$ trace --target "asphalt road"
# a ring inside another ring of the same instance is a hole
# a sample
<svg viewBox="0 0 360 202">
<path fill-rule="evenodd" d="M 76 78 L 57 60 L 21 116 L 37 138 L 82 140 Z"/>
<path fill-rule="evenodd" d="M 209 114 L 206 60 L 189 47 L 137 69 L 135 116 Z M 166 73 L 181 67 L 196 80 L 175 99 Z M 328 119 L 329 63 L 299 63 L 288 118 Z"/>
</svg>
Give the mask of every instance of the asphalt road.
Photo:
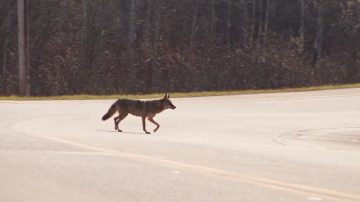
<svg viewBox="0 0 360 202">
<path fill-rule="evenodd" d="M 112 119 L 102 123 L 101 117 L 115 100 L 80 101 L 0 101 L 0 202 L 63 202 L 152 201 L 160 202 L 193 201 L 265 202 L 320 201 L 360 201 L 360 89 L 339 90 L 212 97 L 172 99 L 178 109 L 163 112 L 154 118 L 162 125 L 157 133 L 149 135 L 143 134 L 140 118 L 129 115 L 120 125 L 124 133 L 115 132 Z M 156 127 L 148 121 L 147 128 L 152 130 Z"/>
</svg>

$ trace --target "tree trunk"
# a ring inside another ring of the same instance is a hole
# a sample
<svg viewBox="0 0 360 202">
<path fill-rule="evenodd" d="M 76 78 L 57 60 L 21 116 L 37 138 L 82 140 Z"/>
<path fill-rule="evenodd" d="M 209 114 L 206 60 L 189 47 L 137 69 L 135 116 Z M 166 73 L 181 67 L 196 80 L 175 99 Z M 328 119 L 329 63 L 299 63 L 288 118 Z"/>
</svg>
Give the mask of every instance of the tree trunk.
<svg viewBox="0 0 360 202">
<path fill-rule="evenodd" d="M 231 14 L 232 10 L 232 4 L 231 0 L 228 0 L 227 17 L 227 30 L 226 37 L 227 47 L 229 50 L 231 42 L 230 39 L 231 35 L 230 37 L 231 29 L 231 18 L 232 12 Z"/>
<path fill-rule="evenodd" d="M 154 4 L 154 8 L 157 8 L 155 20 L 155 31 L 154 36 L 155 34 L 154 41 L 154 48 L 153 46 L 154 52 L 154 57 L 157 58 L 158 56 L 159 49 L 158 47 L 160 36 L 160 14 L 161 12 L 159 0 L 155 0 Z"/>
<path fill-rule="evenodd" d="M 211 18 L 210 27 L 210 42 L 213 42 L 215 39 L 215 35 L 216 35 L 215 31 L 216 23 L 215 5 L 215 4 L 214 0 L 211 0 L 210 3 L 211 9 L 210 7 L 211 11 L 211 15 L 210 20 Z"/>
<path fill-rule="evenodd" d="M 248 47 L 248 42 L 249 32 L 248 28 L 249 24 L 249 20 L 246 0 L 240 0 L 240 4 L 242 9 L 242 27 L 241 25 L 242 33 L 242 43 L 244 47 Z"/>
<path fill-rule="evenodd" d="M 29 40 L 28 42 L 29 37 L 28 30 L 29 32 L 28 21 L 28 1 L 26 0 L 18 0 L 18 25 L 19 27 L 18 34 L 19 58 L 19 92 L 20 96 L 30 96 L 29 73 L 30 64 L 29 49 Z"/>
<path fill-rule="evenodd" d="M 249 42 L 251 48 L 253 46 L 254 36 L 255 29 L 256 17 L 256 0 L 252 0 L 252 9 L 251 20 L 250 31 L 250 35 Z"/>
<path fill-rule="evenodd" d="M 136 8 L 136 0 L 131 0 L 130 4 L 129 17 L 129 23 L 128 40 L 127 47 L 129 55 L 130 62 L 130 66 L 133 66 L 134 60 L 134 46 L 136 27 L 135 28 Z"/>
<path fill-rule="evenodd" d="M 197 29 L 197 21 L 198 5 L 198 0 L 195 0 L 195 5 L 193 13 L 191 28 L 190 38 L 189 51 L 189 55 L 190 63 L 192 63 L 193 55 L 194 55 L 193 51 L 194 47 L 194 40 Z"/>
<path fill-rule="evenodd" d="M 305 0 L 300 0 L 300 26 L 299 30 L 300 44 L 300 50 L 302 54 L 304 50 L 304 33 L 305 19 L 304 21 L 305 13 Z"/>
<path fill-rule="evenodd" d="M 314 41 L 313 48 L 314 48 L 313 65 L 316 65 L 318 61 L 322 56 L 322 52 L 323 34 L 323 17 L 322 4 L 321 0 L 317 0 L 316 2 L 315 0 L 315 5 L 317 8 L 318 13 L 317 22 L 317 30 L 316 37 Z"/>
<path fill-rule="evenodd" d="M 262 34 L 263 18 L 263 4 L 262 0 L 260 0 L 258 4 L 259 13 L 258 22 L 258 31 L 257 36 L 258 34 L 257 39 L 257 45 L 260 45 L 261 43 L 262 36 L 263 32 Z"/>
<path fill-rule="evenodd" d="M 152 0 L 147 0 L 146 3 L 146 10 L 145 21 L 144 38 L 144 42 L 146 49 L 146 51 L 149 51 L 150 43 L 150 36 L 151 20 L 151 14 L 152 8 L 151 10 Z"/>
<path fill-rule="evenodd" d="M 268 27 L 269 23 L 270 11 L 270 0 L 266 0 L 266 7 L 265 16 L 264 31 L 264 43 L 268 42 L 267 41 Z"/>
<path fill-rule="evenodd" d="M 6 71 L 7 59 L 7 49 L 8 37 L 6 36 L 3 49 L 3 64 L 2 73 L 5 78 L 6 73 L 7 69 Z"/>
</svg>

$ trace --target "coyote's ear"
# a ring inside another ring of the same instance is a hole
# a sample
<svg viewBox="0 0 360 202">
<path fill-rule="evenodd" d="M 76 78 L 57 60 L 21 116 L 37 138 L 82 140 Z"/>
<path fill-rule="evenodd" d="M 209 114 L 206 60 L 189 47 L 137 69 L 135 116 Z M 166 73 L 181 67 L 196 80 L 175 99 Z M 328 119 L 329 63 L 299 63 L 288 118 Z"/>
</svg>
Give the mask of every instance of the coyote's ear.
<svg viewBox="0 0 360 202">
<path fill-rule="evenodd" d="M 168 94 L 165 94 L 163 98 L 164 99 L 168 99 Z"/>
<path fill-rule="evenodd" d="M 167 99 L 170 99 L 170 95 L 168 93 L 167 95 Z"/>
</svg>

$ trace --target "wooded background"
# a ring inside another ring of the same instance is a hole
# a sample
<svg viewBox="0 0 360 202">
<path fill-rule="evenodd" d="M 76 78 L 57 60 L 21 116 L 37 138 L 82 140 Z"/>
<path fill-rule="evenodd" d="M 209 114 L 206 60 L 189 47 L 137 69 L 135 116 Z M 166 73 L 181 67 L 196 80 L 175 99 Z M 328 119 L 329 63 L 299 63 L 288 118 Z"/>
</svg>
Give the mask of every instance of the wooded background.
<svg viewBox="0 0 360 202">
<path fill-rule="evenodd" d="M 247 89 L 260 89 L 360 82 L 360 0 L 31 0 L 29 7 L 29 33 L 31 60 L 30 79 L 31 95 L 94 94 L 137 93 L 160 92 Z M 15 0 L 0 0 L 0 95 L 18 94 L 17 4 Z"/>
</svg>

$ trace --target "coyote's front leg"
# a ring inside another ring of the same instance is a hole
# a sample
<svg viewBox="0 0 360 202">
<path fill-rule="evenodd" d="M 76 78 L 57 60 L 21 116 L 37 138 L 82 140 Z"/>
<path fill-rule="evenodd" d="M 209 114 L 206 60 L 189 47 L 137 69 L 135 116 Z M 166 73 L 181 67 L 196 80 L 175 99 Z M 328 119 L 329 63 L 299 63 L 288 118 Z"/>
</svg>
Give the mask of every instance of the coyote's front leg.
<svg viewBox="0 0 360 202">
<path fill-rule="evenodd" d="M 152 114 L 148 116 L 148 120 L 157 126 L 154 130 L 155 133 L 159 128 L 160 126 L 160 124 L 159 124 L 153 119 L 155 115 L 153 114 Z"/>
<path fill-rule="evenodd" d="M 143 129 L 146 134 L 151 134 L 146 130 L 146 126 L 145 119 L 146 121 L 146 116 L 142 116 L 142 119 Z"/>
</svg>

